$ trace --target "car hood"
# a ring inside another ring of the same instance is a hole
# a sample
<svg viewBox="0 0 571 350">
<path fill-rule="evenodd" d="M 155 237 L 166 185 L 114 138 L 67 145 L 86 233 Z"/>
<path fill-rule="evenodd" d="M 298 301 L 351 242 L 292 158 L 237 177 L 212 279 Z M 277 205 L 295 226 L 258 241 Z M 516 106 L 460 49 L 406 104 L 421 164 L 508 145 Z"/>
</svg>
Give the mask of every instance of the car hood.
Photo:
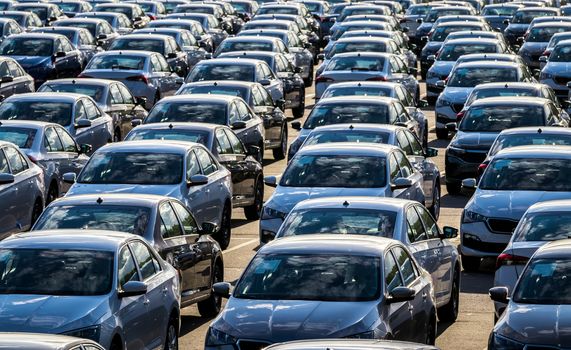
<svg viewBox="0 0 571 350">
<path fill-rule="evenodd" d="M 452 69 L 455 64 L 455 61 L 442 61 L 436 60 L 433 64 L 430 69 L 430 71 L 439 75 L 439 76 L 446 75 L 450 74 L 450 73 Z"/>
<path fill-rule="evenodd" d="M 471 92 L 473 89 L 473 87 L 449 87 L 447 86 L 443 92 L 442 97 L 449 101 L 456 103 L 462 102 L 466 101 L 468 96 Z"/>
<path fill-rule="evenodd" d="M 466 149 L 483 150 L 489 150 L 492 144 L 496 138 L 499 133 L 493 132 L 466 132 L 458 131 L 451 143 L 458 147 Z"/>
<path fill-rule="evenodd" d="M 60 333 L 94 325 L 103 317 L 109 308 L 108 301 L 108 296 L 58 296 L 15 294 L 0 295 L 0 331 L 6 332 Z"/>
<path fill-rule="evenodd" d="M 571 192 L 531 191 L 507 191 L 478 189 L 467 206 L 466 210 L 474 211 L 488 217 L 498 217 L 519 220 L 527 209 L 533 204 L 546 201 L 562 199 L 571 199 Z"/>
<path fill-rule="evenodd" d="M 303 339 L 328 338 L 340 338 L 365 332 L 369 330 L 378 318 L 378 301 L 364 302 L 337 302 L 294 300 L 258 300 L 231 298 L 228 302 L 224 310 L 211 326 L 236 338 L 244 338 L 274 342 L 280 342 Z"/>
<path fill-rule="evenodd" d="M 567 347 L 571 342 L 571 305 L 553 305 L 521 304 L 510 302 L 506 312 L 506 316 L 498 326 L 497 331 L 500 334 L 515 340 L 523 342 L 527 344 L 534 344 L 563 347 Z"/>
<path fill-rule="evenodd" d="M 36 66 L 45 64 L 51 62 L 51 57 L 49 56 L 8 56 L 10 57 L 17 61 L 23 68 L 28 68 Z"/>
<path fill-rule="evenodd" d="M 548 43 L 546 42 L 525 42 L 522 46 L 520 50 L 520 53 L 525 52 L 534 53 L 538 52 L 540 53 L 544 52 L 547 47 Z"/>
<path fill-rule="evenodd" d="M 421 54 L 422 56 L 426 56 L 435 54 L 442 46 L 443 42 L 431 41 L 429 41 L 423 48 Z"/>
<path fill-rule="evenodd" d="M 116 184 L 92 184 L 74 183 L 66 194 L 67 196 L 84 194 L 103 193 L 127 193 L 150 194 L 169 196 L 176 192 L 177 185 L 150 185 Z"/>
</svg>

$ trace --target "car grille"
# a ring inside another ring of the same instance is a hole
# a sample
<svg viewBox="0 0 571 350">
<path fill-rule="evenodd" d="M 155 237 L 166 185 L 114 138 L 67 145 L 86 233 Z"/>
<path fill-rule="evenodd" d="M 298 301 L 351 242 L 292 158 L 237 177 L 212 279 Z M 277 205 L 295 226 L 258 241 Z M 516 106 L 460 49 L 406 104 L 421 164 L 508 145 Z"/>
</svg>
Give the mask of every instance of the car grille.
<svg viewBox="0 0 571 350">
<path fill-rule="evenodd" d="M 453 111 L 457 113 L 461 111 L 463 109 L 464 105 L 464 103 L 460 103 L 462 104 L 452 104 L 451 108 L 452 108 Z"/>
<path fill-rule="evenodd" d="M 567 83 L 567 82 L 571 81 L 571 77 L 554 76 L 553 80 L 558 84 L 562 85 L 566 85 Z"/>
<path fill-rule="evenodd" d="M 260 350 L 266 347 L 272 343 L 263 341 L 247 340 L 239 340 L 238 342 L 238 346 L 240 350 Z"/>
<path fill-rule="evenodd" d="M 516 227 L 518 223 L 518 221 L 516 220 L 504 219 L 488 218 L 487 223 L 488 226 L 490 230 L 494 232 L 499 233 L 511 234 Z"/>
<path fill-rule="evenodd" d="M 501 253 L 506 247 L 508 243 L 498 243 L 484 242 L 464 236 L 462 244 L 467 248 L 473 249 L 478 251 L 490 253 Z"/>
</svg>

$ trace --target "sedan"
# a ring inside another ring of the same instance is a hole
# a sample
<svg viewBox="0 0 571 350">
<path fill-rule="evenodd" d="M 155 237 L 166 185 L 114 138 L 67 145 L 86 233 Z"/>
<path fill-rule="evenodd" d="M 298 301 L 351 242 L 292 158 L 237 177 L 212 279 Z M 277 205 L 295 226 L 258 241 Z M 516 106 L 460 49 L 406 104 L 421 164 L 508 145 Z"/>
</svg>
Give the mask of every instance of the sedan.
<svg viewBox="0 0 571 350">
<path fill-rule="evenodd" d="M 129 18 L 125 14 L 117 12 L 87 12 L 78 14 L 73 18 L 83 18 L 100 19 L 104 20 L 110 24 L 114 31 L 122 35 L 130 34 L 134 28 L 133 24 Z"/>
<path fill-rule="evenodd" d="M 12 58 L 6 57 L 0 57 L 0 95 L 4 98 L 17 94 L 33 92 L 35 88 L 34 78 L 26 72 L 18 62 Z"/>
<path fill-rule="evenodd" d="M 571 32 L 571 23 L 564 23 L 557 21 L 552 22 L 539 23 L 529 30 L 518 53 L 524 60 L 527 65 L 531 68 L 540 69 L 540 63 L 539 58 L 544 55 L 544 53 L 547 48 L 549 42 L 554 34 L 565 32 Z"/>
<path fill-rule="evenodd" d="M 228 34 L 222 27 L 220 23 L 216 17 L 212 15 L 208 14 L 196 13 L 173 13 L 166 16 L 166 19 L 175 19 L 192 20 L 198 22 L 202 27 L 206 34 L 208 34 L 211 40 L 212 44 L 212 50 L 215 50 L 220 44 L 224 40 L 228 38 Z"/>
<path fill-rule="evenodd" d="M 0 17 L 5 18 L 12 19 L 17 22 L 20 27 L 25 30 L 30 30 L 38 27 L 42 27 L 44 25 L 40 19 L 35 13 L 26 11 L 0 11 Z"/>
<path fill-rule="evenodd" d="M 13 236 L 0 242 L 0 289 L 4 312 L 0 317 L 0 332 L 26 332 L 59 334 L 87 338 L 100 344 L 106 349 L 149 348 L 167 345 L 177 347 L 180 324 L 180 291 L 179 278 L 176 270 L 164 261 L 143 239 L 133 235 L 117 232 L 89 230 L 78 234 L 77 230 L 54 230 Z M 57 322 L 30 322 L 31 314 L 59 320 Z"/>
<path fill-rule="evenodd" d="M 398 240 L 407 247 L 422 268 L 429 272 L 432 277 L 439 321 L 455 321 L 458 315 L 460 276 L 460 261 L 456 246 L 446 240 L 457 236 L 458 230 L 451 227 L 444 227 L 442 231 L 425 207 L 417 202 L 391 198 L 353 197 L 333 197 L 327 198 L 305 200 L 296 205 L 288 215 L 275 239 L 312 234 L 346 234 L 348 241 L 357 235 L 379 236 Z"/>
<path fill-rule="evenodd" d="M 9 35 L 19 34 L 25 31 L 16 21 L 10 18 L 8 18 L 0 17 L 0 42 L 6 39 Z"/>
<path fill-rule="evenodd" d="M 384 340 L 384 341 L 376 339 L 372 340 L 364 339 L 319 339 L 315 340 L 305 340 L 286 342 L 273 344 L 265 348 L 265 350 L 303 350 L 309 348 L 316 350 L 325 350 L 333 348 L 342 348 L 346 350 L 438 350 L 438 348 L 424 344 L 391 340 Z M 304 4 L 310 1 L 318 1 L 316 0 L 304 0 Z"/>
<path fill-rule="evenodd" d="M 206 147 L 219 162 L 231 172 L 232 178 L 232 203 L 234 207 L 243 207 L 246 218 L 250 220 L 258 220 L 260 214 L 264 195 L 263 172 L 262 165 L 255 159 L 260 150 L 256 147 L 246 148 L 236 134 L 229 127 L 215 124 L 185 122 L 187 123 L 157 123 L 146 124 L 137 127 L 128 134 L 126 140 L 130 141 L 143 140 L 171 140 L 200 143 Z"/>
<path fill-rule="evenodd" d="M 542 62 L 546 63 L 541 72 L 539 79 L 541 83 L 549 85 L 561 100 L 565 100 L 568 98 L 569 90 L 569 82 L 571 82 L 571 68 L 569 64 L 571 61 L 571 40 L 562 40 L 553 49 L 549 57 L 541 58 Z"/>
<path fill-rule="evenodd" d="M 74 173 L 64 174 L 64 181 L 73 184 L 66 196 L 103 193 L 134 193 L 163 195 L 176 198 L 192 211 L 200 226 L 205 222 L 212 222 L 220 228 L 214 236 L 224 250 L 230 242 L 231 195 L 232 187 L 230 172 L 217 161 L 204 146 L 196 143 L 166 141 L 162 142 L 153 141 L 134 141 L 107 145 L 95 153 L 77 178 Z"/>
<path fill-rule="evenodd" d="M 518 38 L 524 36 L 529 27 L 529 25 L 534 18 L 545 16 L 560 16 L 560 9 L 556 8 L 536 7 L 525 7 L 519 9 L 513 13 L 513 17 L 510 19 L 504 20 L 504 24 L 508 24 L 504 31 L 504 35 L 510 45 L 515 46 Z"/>
<path fill-rule="evenodd" d="M 185 19 L 164 19 L 160 20 L 154 20 L 145 28 L 149 29 L 158 28 L 163 28 L 182 29 L 190 31 L 194 37 L 200 47 L 204 49 L 206 52 L 211 53 L 214 51 L 214 43 L 211 34 L 207 33 L 202 26 L 201 23 L 195 20 Z M 186 0 L 179 0 L 184 1 Z"/>
<path fill-rule="evenodd" d="M 287 166 L 279 182 L 276 176 L 266 176 L 265 181 L 266 185 L 276 188 L 271 197 L 265 202 L 260 223 L 260 237 L 274 237 L 285 217 L 295 205 L 303 200 L 310 198 L 341 196 L 356 196 L 393 197 L 414 200 L 424 204 L 425 198 L 423 190 L 423 175 L 410 162 L 402 150 L 395 146 L 390 145 L 348 142 L 307 146 L 300 150 Z"/>
<path fill-rule="evenodd" d="M 57 5 L 64 14 L 68 17 L 74 17 L 77 13 L 87 12 L 92 10 L 92 6 L 86 1 L 80 0 L 50 0 L 49 2 Z"/>
<path fill-rule="evenodd" d="M 96 39 L 98 44 L 104 49 L 108 48 L 112 41 L 119 37 L 121 35 L 114 30 L 108 22 L 102 19 L 92 18 L 72 18 L 70 19 L 60 20 L 53 23 L 52 22 L 52 26 L 61 27 L 74 27 L 85 28 L 89 30 L 92 36 Z"/>
<path fill-rule="evenodd" d="M 339 338 L 392 339 L 434 344 L 436 333 L 436 315 L 432 279 L 426 271 L 420 268 L 409 250 L 399 241 L 378 237 L 355 237 L 350 240 L 336 235 L 322 235 L 281 239 L 261 248 L 253 258 L 231 292 L 231 284 L 223 282 L 214 285 L 214 292 L 229 299 L 223 311 L 211 324 L 206 334 L 205 349 L 217 349 L 222 346 L 233 347 L 237 344 L 248 344 L 256 348 L 262 348 L 273 343 L 306 339 Z"/>
<path fill-rule="evenodd" d="M 36 165 L 20 150 L 14 144 L 0 140 L 0 211 L 2 214 L 0 217 L 0 240 L 12 234 L 29 230 L 30 228 L 40 215 L 43 209 L 45 200 L 44 192 L 45 190 L 43 169 Z"/>
<path fill-rule="evenodd" d="M 96 5 L 93 10 L 97 12 L 113 12 L 122 13 L 126 15 L 130 20 L 135 28 L 143 28 L 150 22 L 150 18 L 146 15 L 139 5 L 132 3 L 101 3 Z"/>
<path fill-rule="evenodd" d="M 56 4 L 48 3 L 20 3 L 12 6 L 10 9 L 16 11 L 22 11 L 31 12 L 35 14 L 39 17 L 42 22 L 43 26 L 48 26 L 53 22 L 62 19 L 66 19 L 67 17 Z"/>
<path fill-rule="evenodd" d="M 489 4 L 484 7 L 481 14 L 490 25 L 496 30 L 503 32 L 506 28 L 513 16 L 516 11 L 524 7 L 524 5 L 519 3 L 500 3 L 498 4 Z"/>
<path fill-rule="evenodd" d="M 142 236 L 156 251 L 162 258 L 176 269 L 180 279 L 181 308 L 196 303 L 200 313 L 204 317 L 214 317 L 220 310 L 222 300 L 211 293 L 212 284 L 223 280 L 223 261 L 222 252 L 217 242 L 209 236 L 217 229 L 214 224 L 206 222 L 199 226 L 194 217 L 181 202 L 173 198 L 142 194 L 95 194 L 66 197 L 58 200 L 47 207 L 32 229 L 32 231 L 41 231 L 61 229 L 76 229 L 79 237 L 86 230 L 110 230 Z"/>
</svg>

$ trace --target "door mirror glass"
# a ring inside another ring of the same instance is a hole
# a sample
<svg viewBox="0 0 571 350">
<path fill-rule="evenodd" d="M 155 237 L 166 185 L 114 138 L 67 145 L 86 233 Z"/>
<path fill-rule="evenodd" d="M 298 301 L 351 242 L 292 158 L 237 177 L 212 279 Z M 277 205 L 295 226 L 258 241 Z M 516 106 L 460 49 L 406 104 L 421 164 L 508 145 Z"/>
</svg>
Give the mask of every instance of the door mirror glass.
<svg viewBox="0 0 571 350">
<path fill-rule="evenodd" d="M 218 225 L 214 224 L 216 223 L 208 222 L 203 222 L 201 226 L 202 228 L 202 230 L 200 232 L 201 235 L 211 235 L 217 232 L 218 230 Z"/>
<path fill-rule="evenodd" d="M 277 178 L 274 176 L 268 176 L 264 177 L 264 183 L 268 186 L 273 187 L 277 187 Z"/>
<path fill-rule="evenodd" d="M 504 287 L 494 287 L 489 290 L 489 295 L 492 301 L 503 303 L 508 303 L 509 300 L 508 295 L 508 288 Z"/>
<path fill-rule="evenodd" d="M 237 121 L 231 124 L 231 128 L 234 130 L 238 130 L 246 128 L 246 122 L 242 121 Z"/>
<path fill-rule="evenodd" d="M 85 119 L 81 119 L 77 121 L 76 120 L 75 128 L 77 129 L 91 127 L 92 125 L 92 124 L 91 120 Z"/>
<path fill-rule="evenodd" d="M 81 144 L 79 148 L 79 153 L 82 154 L 88 154 L 92 152 L 92 145 L 88 144 Z"/>
<path fill-rule="evenodd" d="M 14 77 L 12 76 L 6 75 L 8 76 L 2 76 L 2 77 L 0 82 L 3 83 L 7 83 L 12 82 L 14 81 Z"/>
<path fill-rule="evenodd" d="M 62 179 L 65 183 L 72 184 L 76 182 L 76 177 L 77 177 L 75 173 L 71 172 L 69 173 L 67 173 L 63 174 Z"/>
<path fill-rule="evenodd" d="M 192 175 L 190 178 L 187 183 L 189 187 L 192 186 L 203 185 L 208 183 L 208 177 L 204 175 L 200 174 L 196 174 L 198 175 Z"/>
<path fill-rule="evenodd" d="M 426 152 L 425 157 L 430 158 L 430 157 L 434 157 L 438 156 L 438 149 L 432 147 L 428 147 L 426 150 Z"/>
<path fill-rule="evenodd" d="M 225 298 L 229 298 L 230 294 L 231 284 L 227 282 L 219 282 L 212 285 L 213 293 L 218 296 Z"/>
<path fill-rule="evenodd" d="M 448 226 L 444 226 L 443 229 L 443 238 L 449 239 L 456 238 L 458 235 L 458 229 Z"/>
</svg>

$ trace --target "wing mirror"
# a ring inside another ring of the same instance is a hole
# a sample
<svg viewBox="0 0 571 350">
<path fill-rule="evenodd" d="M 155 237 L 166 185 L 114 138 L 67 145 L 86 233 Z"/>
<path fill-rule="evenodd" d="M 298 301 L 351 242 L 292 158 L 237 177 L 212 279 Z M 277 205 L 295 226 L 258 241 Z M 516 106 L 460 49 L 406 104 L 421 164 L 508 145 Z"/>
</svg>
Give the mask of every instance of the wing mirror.
<svg viewBox="0 0 571 350">
<path fill-rule="evenodd" d="M 401 31 L 404 33 L 405 33 L 409 32 L 409 28 L 407 27 L 403 27 L 405 26 L 401 27 Z"/>
<path fill-rule="evenodd" d="M 64 173 L 62 177 L 63 182 L 70 184 L 74 184 L 76 182 L 77 176 L 75 173 L 71 172 L 67 173 Z"/>
<path fill-rule="evenodd" d="M 452 132 L 457 132 L 457 126 L 456 122 L 450 122 L 445 125 L 447 130 L 447 131 Z"/>
<path fill-rule="evenodd" d="M 427 36 L 422 36 L 421 38 L 421 42 L 425 43 L 429 41 L 429 37 Z"/>
<path fill-rule="evenodd" d="M 299 122 L 295 121 L 297 122 L 292 122 L 291 125 L 292 128 L 299 131 L 302 129 L 301 122 Z"/>
<path fill-rule="evenodd" d="M 438 156 L 438 149 L 432 147 L 428 147 L 426 150 L 425 155 L 426 158 L 429 158 Z"/>
<path fill-rule="evenodd" d="M 212 222 L 203 222 L 201 226 L 200 235 L 211 235 L 217 232 L 218 230 L 218 225 Z"/>
<path fill-rule="evenodd" d="M 276 108 L 277 106 L 280 110 L 285 111 L 286 104 L 286 100 L 284 99 L 280 99 L 275 102 Z"/>
<path fill-rule="evenodd" d="M 425 108 L 429 106 L 428 101 L 424 99 L 419 99 L 417 103 L 417 107 L 421 108 Z"/>
<path fill-rule="evenodd" d="M 317 55 L 317 59 L 319 60 L 323 60 L 325 59 L 325 55 L 321 53 Z"/>
<path fill-rule="evenodd" d="M 477 187 L 477 180 L 474 178 L 470 178 L 462 180 L 461 187 L 461 193 L 465 195 L 470 196 L 473 194 Z"/>
<path fill-rule="evenodd" d="M 8 76 L 2 76 L 1 81 L 0 79 L 0 83 L 9 83 L 14 81 L 14 77 L 12 76 L 6 75 Z"/>
<path fill-rule="evenodd" d="M 267 176 L 265 177 L 264 178 L 264 184 L 271 187 L 277 187 L 277 177 L 275 176 Z"/>
<path fill-rule="evenodd" d="M 411 67 L 409 67 L 408 70 L 408 74 L 413 75 L 417 75 L 418 71 L 417 68 Z"/>
<path fill-rule="evenodd" d="M 445 88 L 446 84 L 447 83 L 443 80 L 438 80 L 437 82 L 436 80 L 435 86 L 439 88 Z"/>
<path fill-rule="evenodd" d="M 442 230 L 443 231 L 440 237 L 440 239 L 450 239 L 454 238 L 458 236 L 458 229 L 448 226 L 444 226 Z"/>
<path fill-rule="evenodd" d="M 294 73 L 297 73 L 298 74 L 302 72 L 302 71 L 301 67 L 294 67 Z"/>
<path fill-rule="evenodd" d="M 139 105 L 140 106 L 145 107 L 147 103 L 147 98 L 143 96 L 138 96 L 136 97 L 135 98 L 135 105 Z"/>
<path fill-rule="evenodd" d="M 510 24 L 510 20 L 508 19 L 504 19 L 503 22 L 503 24 L 508 25 Z"/>
<path fill-rule="evenodd" d="M 88 144 L 81 144 L 79 148 L 79 153 L 82 154 L 87 154 L 91 153 L 93 149 L 92 145 Z"/>
<path fill-rule="evenodd" d="M 546 63 L 548 61 L 548 57 L 546 56 L 540 56 L 539 58 L 539 62 Z"/>
<path fill-rule="evenodd" d="M 133 119 L 131 122 L 132 127 L 136 127 L 142 124 L 142 120 L 140 119 Z"/>
<path fill-rule="evenodd" d="M 261 79 L 259 82 L 261 85 L 266 86 L 270 85 L 271 83 L 272 82 L 268 79 Z"/>
<path fill-rule="evenodd" d="M 66 53 L 61 51 L 59 51 L 55 53 L 54 57 L 57 58 L 61 58 L 66 56 Z"/>
<path fill-rule="evenodd" d="M 177 54 L 175 52 L 171 52 L 167 54 L 167 58 L 170 59 L 176 58 L 177 56 Z"/>
<path fill-rule="evenodd" d="M 422 18 L 418 18 L 417 20 L 416 18 L 416 23 L 421 24 L 423 23 L 423 19 Z"/>
<path fill-rule="evenodd" d="M 129 281 L 122 286 L 120 291 L 118 292 L 118 296 L 121 298 L 126 297 L 142 295 L 146 293 L 148 288 L 146 283 L 145 282 L 137 281 Z"/>
<path fill-rule="evenodd" d="M 248 145 L 246 148 L 246 154 L 249 156 L 256 157 L 259 155 L 260 149 L 258 146 L 252 145 Z"/>
<path fill-rule="evenodd" d="M 14 182 L 15 180 L 15 178 L 13 174 L 5 173 L 0 173 L 0 185 L 9 184 Z"/>
<path fill-rule="evenodd" d="M 509 298 L 508 296 L 509 292 L 507 287 L 494 287 L 490 289 L 489 290 L 489 295 L 491 299 L 492 300 L 496 302 L 505 303 L 507 304 L 509 302 Z"/>
<path fill-rule="evenodd" d="M 410 179 L 402 177 L 398 177 L 400 178 L 396 178 L 391 185 L 391 189 L 394 190 L 410 188 L 412 186 L 412 182 Z"/>
<path fill-rule="evenodd" d="M 397 287 L 392 290 L 387 298 L 387 302 L 389 303 L 393 303 L 409 301 L 413 300 L 415 296 L 415 292 L 412 288 L 404 287 Z"/>
<path fill-rule="evenodd" d="M 231 128 L 234 130 L 238 130 L 246 128 L 246 122 L 242 121 L 237 121 L 231 124 Z"/>
<path fill-rule="evenodd" d="M 78 129 L 90 127 L 92 126 L 92 124 L 91 120 L 85 119 L 81 119 L 77 121 L 74 126 L 77 130 Z"/>
<path fill-rule="evenodd" d="M 522 44 L 525 42 L 525 38 L 523 37 L 518 37 L 516 40 L 517 43 Z"/>
<path fill-rule="evenodd" d="M 199 174 L 195 174 L 197 175 L 192 175 L 188 181 L 187 179 L 187 187 L 202 185 L 207 184 L 208 182 L 208 177 L 205 175 Z"/>
<path fill-rule="evenodd" d="M 227 282 L 218 282 L 214 284 L 213 283 L 212 290 L 214 294 L 223 298 L 229 298 L 230 294 L 231 284 Z"/>
</svg>

